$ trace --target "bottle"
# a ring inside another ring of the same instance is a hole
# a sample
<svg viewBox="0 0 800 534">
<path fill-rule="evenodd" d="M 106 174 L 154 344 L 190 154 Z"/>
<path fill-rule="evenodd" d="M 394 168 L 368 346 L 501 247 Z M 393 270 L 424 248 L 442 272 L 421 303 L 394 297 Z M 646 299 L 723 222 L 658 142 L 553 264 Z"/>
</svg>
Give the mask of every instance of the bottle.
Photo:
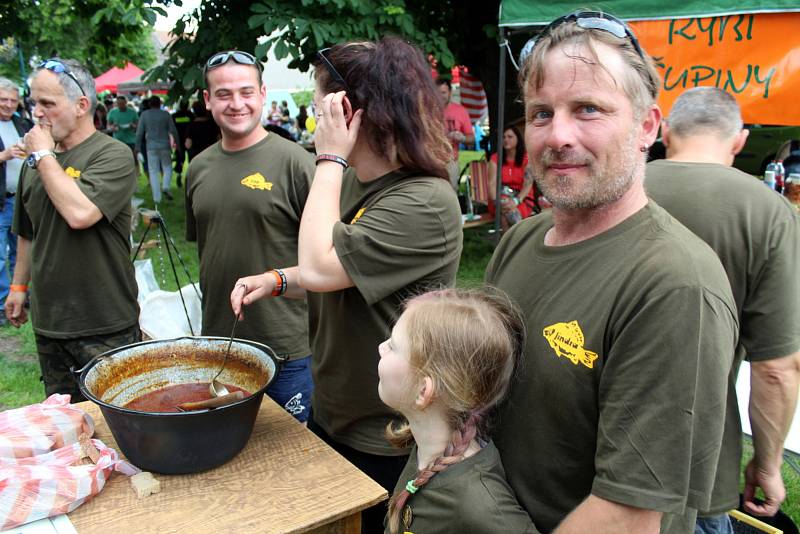
<svg viewBox="0 0 800 534">
<path fill-rule="evenodd" d="M 505 214 L 506 219 L 510 225 L 516 224 L 522 220 L 522 217 L 518 209 L 513 209 L 515 210 L 510 211 Z M 502 191 L 502 196 L 504 200 L 510 201 L 517 205 L 519 205 L 513 190 L 507 186 L 503 186 Z"/>
<path fill-rule="evenodd" d="M 774 190 L 775 189 L 777 165 L 774 160 L 768 164 L 764 173 L 764 184 Z"/>
<path fill-rule="evenodd" d="M 778 159 L 776 163 L 775 186 L 775 191 L 782 192 L 784 184 L 785 174 L 785 169 L 782 160 Z"/>
</svg>

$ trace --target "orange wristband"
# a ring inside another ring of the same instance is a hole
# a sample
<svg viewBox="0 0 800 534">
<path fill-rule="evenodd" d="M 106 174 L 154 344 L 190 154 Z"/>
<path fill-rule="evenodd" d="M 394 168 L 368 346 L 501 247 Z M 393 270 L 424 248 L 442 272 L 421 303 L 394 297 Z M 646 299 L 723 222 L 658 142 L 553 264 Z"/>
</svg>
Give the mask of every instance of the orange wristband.
<svg viewBox="0 0 800 534">
<path fill-rule="evenodd" d="M 283 294 L 283 282 L 282 278 L 279 273 L 275 270 L 271 270 L 270 273 L 273 274 L 276 280 L 276 284 L 271 294 L 271 296 L 275 297 L 279 296 Z"/>
<path fill-rule="evenodd" d="M 9 287 L 10 291 L 19 292 L 27 292 L 28 288 L 28 286 L 23 284 L 11 284 Z"/>
</svg>

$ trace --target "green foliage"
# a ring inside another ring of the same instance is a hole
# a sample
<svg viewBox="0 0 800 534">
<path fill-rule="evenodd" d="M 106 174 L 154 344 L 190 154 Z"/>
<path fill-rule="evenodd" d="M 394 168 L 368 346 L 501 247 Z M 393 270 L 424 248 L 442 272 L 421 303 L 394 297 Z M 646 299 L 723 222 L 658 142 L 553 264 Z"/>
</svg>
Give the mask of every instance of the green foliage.
<svg viewBox="0 0 800 534">
<path fill-rule="evenodd" d="M 308 107 L 311 103 L 313 99 L 313 90 L 307 89 L 309 90 L 303 90 L 292 92 L 292 96 L 295 102 L 298 107 L 304 105 Z"/>
<path fill-rule="evenodd" d="M 30 71 L 31 63 L 49 57 L 56 56 L 77 59 L 86 65 L 95 77 L 115 65 L 121 66 L 128 60 L 143 68 L 149 68 L 155 61 L 156 57 L 150 36 L 157 12 L 163 13 L 163 7 L 151 4 L 157 1 L 163 5 L 168 5 L 172 0 L 18 0 L 10 3 L 15 7 L 0 7 L 0 35 L 13 39 L 14 56 L 18 55 L 16 47 L 21 48 L 26 64 L 26 75 Z M 22 81 L 23 75 L 20 71 L 19 59 L 0 62 L 0 74 Z M 0 56 L 4 52 L 0 46 Z"/>
<path fill-rule="evenodd" d="M 416 0 L 412 3 L 404 0 L 249 0 L 212 0 L 202 3 L 198 9 L 179 20 L 171 33 L 180 36 L 170 45 L 166 62 L 148 74 L 148 79 L 177 80 L 170 96 L 174 98 L 194 92 L 202 83 L 202 67 L 209 56 L 218 50 L 237 49 L 251 52 L 264 61 L 271 49 L 277 59 L 292 58 L 288 66 L 304 71 L 308 69 L 318 50 L 334 44 L 350 40 L 376 40 L 385 35 L 396 35 L 409 39 L 435 58 L 439 68 L 446 71 L 458 62 L 465 62 L 468 54 L 463 52 L 466 41 L 485 41 L 489 36 L 480 29 L 496 19 L 496 0 L 476 10 L 471 4 L 454 0 Z M 473 19 L 482 21 L 477 31 L 469 35 L 453 29 L 462 28 Z"/>
</svg>

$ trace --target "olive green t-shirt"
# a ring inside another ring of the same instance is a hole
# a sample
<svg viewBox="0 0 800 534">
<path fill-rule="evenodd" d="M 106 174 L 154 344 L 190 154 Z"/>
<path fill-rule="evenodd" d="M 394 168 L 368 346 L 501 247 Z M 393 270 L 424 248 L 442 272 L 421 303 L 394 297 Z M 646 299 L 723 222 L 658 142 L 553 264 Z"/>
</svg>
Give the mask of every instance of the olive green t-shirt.
<svg viewBox="0 0 800 534">
<path fill-rule="evenodd" d="M 652 201 L 620 224 L 592 238 L 566 246 L 545 246 L 543 237 L 553 225 L 552 213 L 543 214 L 515 225 L 500 243 L 487 269 L 486 281 L 510 294 L 523 310 L 528 335 L 521 373 L 501 411 L 495 439 L 511 486 L 524 507 L 542 531 L 549 532 L 589 495 L 635 507 L 663 512 L 662 532 L 679 532 L 694 520 L 695 511 L 708 505 L 719 455 L 725 409 L 727 379 L 737 335 L 735 305 L 721 264 L 711 249 Z"/>
<path fill-rule="evenodd" d="M 312 368 L 315 386 L 313 396 L 313 415 L 317 423 L 336 441 L 366 453 L 390 456 L 408 454 L 389 445 L 384 438 L 385 425 L 397 416 L 378 398 L 378 345 L 388 338 L 405 299 L 423 291 L 454 285 L 462 246 L 461 213 L 455 193 L 447 180 L 397 171 L 363 184 L 351 173 L 345 173 L 340 200 L 341 220 L 333 228 L 333 243 L 339 259 L 356 286 L 339 291 L 309 294 L 309 324 L 313 356 Z"/>
<path fill-rule="evenodd" d="M 136 186 L 136 168 L 131 151 L 126 145 L 100 132 L 96 132 L 69 151 L 57 153 L 57 160 L 68 176 L 74 179 L 81 191 L 102 213 L 103 217 L 90 228 L 73 231 L 52 203 L 37 170 L 24 166 L 21 174 L 14 216 L 13 231 L 31 242 L 31 312 L 34 331 L 40 335 L 64 339 L 110 333 L 125 329 L 137 323 L 139 311 L 134 270 L 130 256 L 131 199 Z"/>
<path fill-rule="evenodd" d="M 649 196 L 714 249 L 721 261 L 730 282 L 740 321 L 740 337 L 729 379 L 725 433 L 715 489 L 709 513 L 721 513 L 738 506 L 742 431 L 735 387 L 740 364 L 745 355 L 749 361 L 761 361 L 786 356 L 800 350 L 800 329 L 796 326 L 800 311 L 800 279 L 797 262 L 800 257 L 800 217 L 793 205 L 753 177 L 731 167 L 710 163 L 686 163 L 661 160 L 648 164 L 645 184 Z"/>
<path fill-rule="evenodd" d="M 266 138 L 251 147 L 235 152 L 225 151 L 218 142 L 191 161 L 186 180 L 186 238 L 198 242 L 203 319 L 202 333 L 206 335 L 229 336 L 234 319 L 230 304 L 230 295 L 237 279 L 273 269 L 297 265 L 297 251 L 299 224 L 315 168 L 314 157 L 298 145 L 270 133 Z M 266 344 L 281 355 L 294 359 L 309 356 L 307 305 L 304 299 L 265 298 L 244 308 L 244 320 L 237 325 L 236 336 Z"/>
<path fill-rule="evenodd" d="M 434 476 L 408 499 L 406 506 L 411 512 L 401 513 L 400 532 L 408 532 L 412 534 L 448 534 L 452 533 L 493 534 L 500 533 L 527 534 L 538 533 L 529 515 L 521 508 L 513 491 L 506 481 L 502 462 L 494 444 L 490 442 L 476 454 L 450 466 Z M 393 492 L 401 491 L 409 480 L 413 480 L 418 473 L 417 456 L 415 446 Z M 404 522 L 404 518 L 411 519 L 410 523 Z M 387 524 L 385 534 L 390 532 Z"/>
</svg>

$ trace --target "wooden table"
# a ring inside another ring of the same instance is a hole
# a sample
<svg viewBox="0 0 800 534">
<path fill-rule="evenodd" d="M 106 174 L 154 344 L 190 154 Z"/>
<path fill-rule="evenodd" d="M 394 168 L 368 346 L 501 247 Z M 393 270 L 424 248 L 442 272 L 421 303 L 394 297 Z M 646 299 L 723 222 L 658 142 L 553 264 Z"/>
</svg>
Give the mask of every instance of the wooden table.
<svg viewBox="0 0 800 534">
<path fill-rule="evenodd" d="M 186 475 L 153 475 L 160 481 L 161 492 L 138 500 L 128 478 L 118 472 L 112 475 L 101 493 L 68 515 L 80 534 L 119 532 L 188 532 L 195 533 L 248 532 L 286 533 L 306 532 L 340 534 L 360 533 L 361 510 L 387 499 L 386 491 L 342 457 L 265 396 L 251 438 L 242 452 L 226 464 L 206 472 Z M 77 405 L 93 417 L 96 425 L 95 437 L 120 452 L 98 407 L 89 401 Z"/>
<path fill-rule="evenodd" d="M 476 227 L 488 224 L 493 224 L 495 219 L 487 213 L 485 213 L 480 215 L 476 218 L 471 220 L 467 220 L 463 222 L 463 229 L 467 229 Z"/>
</svg>

